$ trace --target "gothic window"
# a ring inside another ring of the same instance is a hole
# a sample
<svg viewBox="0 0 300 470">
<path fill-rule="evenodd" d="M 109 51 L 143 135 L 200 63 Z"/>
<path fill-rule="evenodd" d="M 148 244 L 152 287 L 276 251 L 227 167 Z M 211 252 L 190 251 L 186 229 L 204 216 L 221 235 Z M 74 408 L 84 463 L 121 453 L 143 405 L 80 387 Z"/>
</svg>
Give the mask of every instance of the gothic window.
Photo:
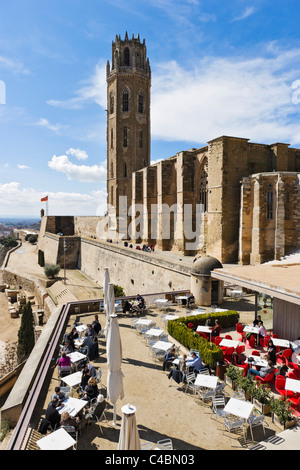
<svg viewBox="0 0 300 470">
<path fill-rule="evenodd" d="M 113 129 L 111 129 L 111 149 L 115 148 L 114 147 L 114 138 Z"/>
<path fill-rule="evenodd" d="M 208 177 L 208 173 L 207 162 L 206 162 L 203 167 L 203 168 L 200 179 L 199 192 L 199 204 L 203 204 L 203 212 L 207 212 L 207 186 L 208 180 L 207 182 Z"/>
<path fill-rule="evenodd" d="M 274 219 L 273 218 L 273 188 L 272 184 L 269 184 L 267 190 L 267 200 L 266 215 L 268 220 Z"/>
<path fill-rule="evenodd" d="M 111 92 L 110 95 L 110 114 L 113 114 L 114 112 L 114 99 L 113 92 Z"/>
<path fill-rule="evenodd" d="M 130 54 L 129 49 L 127 46 L 124 50 L 124 64 L 125 66 L 129 66 L 130 64 Z"/>
<path fill-rule="evenodd" d="M 110 169 L 110 177 L 113 178 L 113 162 L 111 162 Z"/>
<path fill-rule="evenodd" d="M 127 165 L 125 162 L 124 167 L 124 177 L 127 177 Z"/>
<path fill-rule="evenodd" d="M 143 148 L 143 130 L 141 129 L 139 129 L 139 148 Z"/>
<path fill-rule="evenodd" d="M 141 66 L 141 56 L 139 52 L 137 52 L 136 57 L 136 66 L 140 68 Z"/>
<path fill-rule="evenodd" d="M 139 94 L 138 97 L 138 112 L 142 114 L 144 113 L 144 96 L 141 94 Z"/>
<path fill-rule="evenodd" d="M 128 141 L 128 131 L 127 127 L 124 127 L 123 134 L 123 147 L 127 147 Z"/>
<path fill-rule="evenodd" d="M 122 101 L 122 108 L 123 112 L 128 112 L 129 110 L 129 94 L 128 90 L 124 90 L 123 92 Z"/>
</svg>

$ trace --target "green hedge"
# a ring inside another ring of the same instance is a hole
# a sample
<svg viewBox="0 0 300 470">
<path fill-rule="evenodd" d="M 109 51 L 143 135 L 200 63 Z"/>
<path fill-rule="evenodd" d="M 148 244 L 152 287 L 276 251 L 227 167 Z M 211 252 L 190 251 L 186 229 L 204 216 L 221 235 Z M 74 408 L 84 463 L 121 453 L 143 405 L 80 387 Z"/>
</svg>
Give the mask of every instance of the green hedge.
<svg viewBox="0 0 300 470">
<path fill-rule="evenodd" d="M 223 328 L 235 325 L 239 319 L 239 314 L 235 311 L 228 311 L 226 312 L 210 313 L 203 315 L 185 317 L 181 317 L 176 320 L 168 321 L 168 333 L 185 347 L 189 349 L 198 349 L 202 361 L 210 366 L 210 367 L 215 368 L 217 362 L 223 360 L 223 353 L 221 349 L 213 343 L 208 341 L 196 333 L 191 329 L 187 328 L 189 323 L 193 323 L 196 329 L 198 325 L 204 325 L 208 317 L 209 316 L 219 320 L 219 323 Z"/>
</svg>

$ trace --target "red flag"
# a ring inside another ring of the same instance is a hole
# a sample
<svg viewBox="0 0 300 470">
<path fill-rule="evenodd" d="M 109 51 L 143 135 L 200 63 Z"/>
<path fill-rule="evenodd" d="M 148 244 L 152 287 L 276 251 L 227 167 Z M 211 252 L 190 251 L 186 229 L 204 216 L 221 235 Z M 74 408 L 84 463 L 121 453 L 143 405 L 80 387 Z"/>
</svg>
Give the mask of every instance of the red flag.
<svg viewBox="0 0 300 470">
<path fill-rule="evenodd" d="M 42 197 L 41 202 L 49 201 L 48 200 L 48 196 L 47 196 L 43 198 Z"/>
</svg>

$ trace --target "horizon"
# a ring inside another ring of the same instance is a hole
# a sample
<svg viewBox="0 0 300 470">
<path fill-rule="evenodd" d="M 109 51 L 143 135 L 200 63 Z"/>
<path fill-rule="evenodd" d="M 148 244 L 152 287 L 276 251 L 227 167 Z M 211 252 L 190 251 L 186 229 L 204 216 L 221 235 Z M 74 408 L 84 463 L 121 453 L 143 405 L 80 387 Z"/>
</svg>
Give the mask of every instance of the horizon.
<svg viewBox="0 0 300 470">
<path fill-rule="evenodd" d="M 275 142 L 289 143 L 291 147 L 300 147 L 299 117 L 300 113 L 300 35 L 298 24 L 300 5 L 296 0 L 285 1 L 253 0 L 247 4 L 238 0 L 227 3 L 213 0 L 207 4 L 200 0 L 149 0 L 145 2 L 134 0 L 103 1 L 91 0 L 88 4 L 84 1 L 54 0 L 50 3 L 28 0 L 25 7 L 21 0 L 13 0 L 2 5 L 0 23 L 0 118 L 1 140 L 0 175 L 0 212 L 6 217 L 35 217 L 45 205 L 40 198 L 49 197 L 48 215 L 100 216 L 106 212 L 106 62 L 111 60 L 111 45 L 117 35 L 144 38 L 151 69 L 151 163 L 168 158 L 183 150 L 205 147 L 208 141 L 225 134 L 269 145 Z"/>
</svg>

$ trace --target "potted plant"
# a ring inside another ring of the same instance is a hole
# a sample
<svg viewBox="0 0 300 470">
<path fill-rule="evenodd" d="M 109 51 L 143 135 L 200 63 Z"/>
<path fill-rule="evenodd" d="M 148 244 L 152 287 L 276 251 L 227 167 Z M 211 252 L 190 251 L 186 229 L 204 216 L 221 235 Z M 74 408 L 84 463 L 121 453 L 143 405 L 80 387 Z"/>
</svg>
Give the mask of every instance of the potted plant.
<svg viewBox="0 0 300 470">
<path fill-rule="evenodd" d="M 246 400 L 251 400 L 252 397 L 254 393 L 255 385 L 254 381 L 246 376 L 240 375 L 237 380 L 236 383 L 237 387 L 237 391 L 242 391 L 246 394 L 245 395 Z"/>
<path fill-rule="evenodd" d="M 266 415 L 270 413 L 271 411 L 271 389 L 265 384 L 260 383 L 255 387 L 253 389 L 253 394 L 252 401 L 256 408 L 261 414 Z"/>
<path fill-rule="evenodd" d="M 225 381 L 226 385 L 227 384 L 234 390 L 239 379 L 241 375 L 241 370 L 237 367 L 231 364 L 230 364 L 226 370 Z"/>
<path fill-rule="evenodd" d="M 272 403 L 272 419 L 273 423 L 277 425 L 279 428 L 283 430 L 293 426 L 295 422 L 293 418 L 291 405 L 289 403 L 286 399 L 287 398 L 283 397 L 278 399 L 274 399 Z"/>
</svg>

